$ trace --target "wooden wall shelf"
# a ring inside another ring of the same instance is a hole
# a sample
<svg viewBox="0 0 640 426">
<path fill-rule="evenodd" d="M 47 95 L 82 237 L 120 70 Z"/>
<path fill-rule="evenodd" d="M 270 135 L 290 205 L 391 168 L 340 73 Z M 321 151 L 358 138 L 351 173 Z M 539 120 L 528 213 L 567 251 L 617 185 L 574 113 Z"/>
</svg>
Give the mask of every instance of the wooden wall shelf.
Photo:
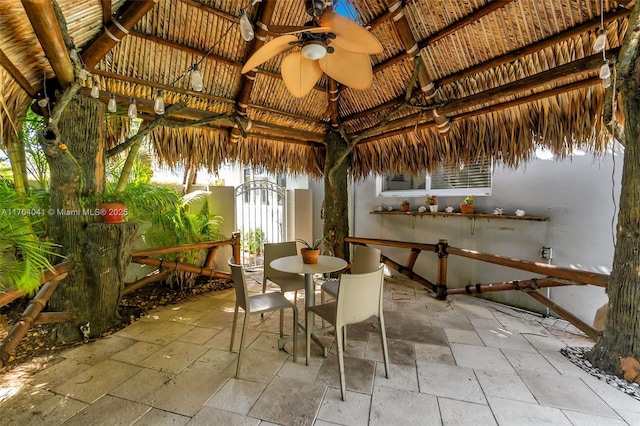
<svg viewBox="0 0 640 426">
<path fill-rule="evenodd" d="M 415 217 L 420 216 L 456 217 L 477 219 L 478 218 L 482 218 L 500 220 L 516 220 L 535 221 L 542 222 L 549 221 L 549 217 L 539 216 L 526 216 L 504 215 L 496 215 L 479 213 L 469 214 L 456 213 L 438 212 L 425 212 L 411 211 L 407 212 L 395 210 L 393 211 L 371 211 L 370 214 L 383 215 L 402 215 Z"/>
</svg>

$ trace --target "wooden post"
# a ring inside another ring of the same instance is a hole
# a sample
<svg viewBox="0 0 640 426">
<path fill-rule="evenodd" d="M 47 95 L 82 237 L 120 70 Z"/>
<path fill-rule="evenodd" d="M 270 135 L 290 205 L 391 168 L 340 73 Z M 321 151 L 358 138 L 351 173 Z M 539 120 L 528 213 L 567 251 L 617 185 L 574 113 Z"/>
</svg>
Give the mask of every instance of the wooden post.
<svg viewBox="0 0 640 426">
<path fill-rule="evenodd" d="M 240 264 L 241 260 L 241 246 L 240 233 L 235 231 L 232 235 L 232 239 L 233 241 L 232 245 L 233 249 L 233 255 L 234 261 L 236 264 Z"/>
<path fill-rule="evenodd" d="M 437 280 L 436 284 L 437 288 L 436 296 L 438 299 L 445 300 L 447 296 L 447 268 L 448 254 L 447 250 L 448 246 L 448 240 L 444 239 L 439 239 L 437 249 L 438 261 Z"/>
</svg>

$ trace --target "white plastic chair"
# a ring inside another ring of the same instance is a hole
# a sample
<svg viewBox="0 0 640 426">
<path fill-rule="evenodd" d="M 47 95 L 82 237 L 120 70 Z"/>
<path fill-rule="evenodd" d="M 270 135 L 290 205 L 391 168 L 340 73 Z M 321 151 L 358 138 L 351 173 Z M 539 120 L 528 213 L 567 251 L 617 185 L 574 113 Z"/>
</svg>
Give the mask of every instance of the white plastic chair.
<svg viewBox="0 0 640 426">
<path fill-rule="evenodd" d="M 381 250 L 362 245 L 356 245 L 354 248 L 354 253 L 351 270 L 351 273 L 356 274 L 371 272 L 376 271 L 380 264 Z M 338 293 L 339 281 L 335 280 L 330 281 L 325 281 L 321 286 L 321 303 L 325 303 L 325 293 L 335 298 L 336 298 Z"/>
<path fill-rule="evenodd" d="M 291 308 L 293 311 L 293 322 L 292 326 L 293 340 L 293 363 L 297 362 L 297 336 L 298 310 L 296 306 L 285 298 L 281 292 L 273 292 L 248 296 L 246 284 L 245 274 L 242 266 L 233 263 L 233 258 L 228 261 L 230 267 L 231 267 L 236 296 L 236 300 L 231 334 L 230 351 L 233 351 L 234 340 L 239 308 L 243 309 L 245 313 L 238 356 L 237 368 L 235 377 L 238 378 L 241 366 L 242 357 L 246 334 L 249 323 L 249 318 L 251 314 L 260 314 L 271 311 L 280 310 L 280 337 L 283 337 L 283 310 Z"/>
<path fill-rule="evenodd" d="M 305 279 L 303 275 L 283 272 L 273 269 L 269 264 L 274 260 L 283 257 L 297 255 L 297 246 L 295 241 L 277 243 L 264 243 L 264 262 L 263 285 L 262 293 L 266 293 L 266 289 L 267 281 L 271 281 L 280 287 L 282 294 L 293 290 L 295 293 L 295 300 L 297 300 L 297 291 L 305 289 Z"/>
<path fill-rule="evenodd" d="M 347 325 L 363 322 L 373 316 L 378 317 L 381 337 L 386 378 L 389 378 L 388 351 L 383 313 L 383 298 L 384 266 L 379 264 L 379 268 L 373 272 L 358 274 L 341 274 L 339 289 L 336 301 L 307 308 L 306 313 L 307 325 L 311 319 L 311 314 L 314 313 L 333 325 L 335 329 L 338 354 L 340 381 L 342 400 L 346 400 L 346 384 L 344 368 L 344 332 Z M 309 365 L 311 336 L 310 327 L 306 327 L 306 364 Z"/>
</svg>

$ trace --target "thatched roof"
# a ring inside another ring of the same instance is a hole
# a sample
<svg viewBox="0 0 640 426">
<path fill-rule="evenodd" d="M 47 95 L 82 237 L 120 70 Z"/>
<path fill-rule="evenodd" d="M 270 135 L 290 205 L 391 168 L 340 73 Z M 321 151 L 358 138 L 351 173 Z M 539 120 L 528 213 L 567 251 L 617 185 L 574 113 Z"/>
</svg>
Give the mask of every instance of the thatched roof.
<svg viewBox="0 0 640 426">
<path fill-rule="evenodd" d="M 393 0 L 350 0 L 358 19 L 382 43 L 383 53 L 372 55 L 373 85 L 365 91 L 354 90 L 323 76 L 310 94 L 299 100 L 288 93 L 280 74 L 281 54 L 260 66 L 254 79 L 240 73 L 243 65 L 257 48 L 274 37 L 255 24 L 258 20 L 268 25 L 303 25 L 309 18 L 302 0 L 266 0 L 249 7 L 250 1 L 208 0 L 85 0 L 58 0 L 59 10 L 82 59 L 100 83 L 102 103 L 113 93 L 117 96 L 121 116 L 132 96 L 136 99 L 142 118 L 153 119 L 153 97 L 162 88 L 166 104 L 183 101 L 188 106 L 173 117 L 176 121 L 206 118 L 215 114 L 246 113 L 254 124 L 244 139 L 231 124 L 211 124 L 181 129 L 159 128 L 151 136 L 159 157 L 171 165 L 182 161 L 214 169 L 226 158 L 281 171 L 304 172 L 319 175 L 323 163 L 324 135 L 339 124 L 352 137 L 361 137 L 351 157 L 350 170 L 357 177 L 384 171 L 420 172 L 444 162 L 453 163 L 488 157 L 514 166 L 529 158 L 536 146 L 544 146 L 561 155 L 569 153 L 574 142 L 585 144 L 598 153 L 605 141 L 600 113 L 605 95 L 597 74 L 603 58 L 591 48 L 601 28 L 600 15 L 604 13 L 608 55 L 614 59 L 627 27 L 628 9 L 634 2 L 604 0 L 604 12 L 599 0 L 441 0 L 402 0 L 398 15 Z M 37 0 L 0 0 L 0 132 L 8 139 L 17 116 L 23 113 L 32 99 L 43 96 L 43 77 L 55 78 L 64 86 L 64 60 L 52 60 L 58 21 L 34 20 L 29 8 L 40 12 L 50 2 Z M 379 130 L 371 132 L 405 98 L 416 58 L 406 51 L 415 41 L 422 64 L 411 101 L 423 109 L 404 108 Z M 259 37 L 248 43 L 241 38 L 238 15 L 245 7 Z M 205 81 L 202 94 L 191 90 L 186 70 L 206 56 L 200 67 Z M 448 133 L 439 133 L 432 109 L 436 107 L 439 120 L 451 120 Z M 429 99 L 418 87 L 433 82 L 439 90 Z M 337 101 L 332 100 L 333 88 L 340 92 Z M 112 131 L 112 140 L 121 134 Z M 130 28 L 127 35 L 119 27 Z"/>
</svg>

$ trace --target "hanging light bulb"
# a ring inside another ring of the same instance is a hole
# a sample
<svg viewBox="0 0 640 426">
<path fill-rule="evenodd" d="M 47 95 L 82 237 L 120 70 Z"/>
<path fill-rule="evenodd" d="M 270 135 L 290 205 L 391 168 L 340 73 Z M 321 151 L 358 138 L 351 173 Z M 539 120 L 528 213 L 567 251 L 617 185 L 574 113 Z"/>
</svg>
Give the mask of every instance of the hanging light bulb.
<svg viewBox="0 0 640 426">
<path fill-rule="evenodd" d="M 611 79 L 612 78 L 608 77 L 602 80 L 602 87 L 605 89 L 611 86 Z"/>
<path fill-rule="evenodd" d="M 161 115 L 165 113 L 165 108 L 164 101 L 162 95 L 162 90 L 158 90 L 155 98 L 154 105 L 154 112 L 159 115 Z"/>
<path fill-rule="evenodd" d="M 203 78 L 201 73 L 198 68 L 198 64 L 194 64 L 192 68 L 190 79 L 191 83 L 192 90 L 199 92 L 203 91 Z"/>
<path fill-rule="evenodd" d="M 107 110 L 112 113 L 115 113 L 117 110 L 117 106 L 115 96 L 114 94 L 111 94 L 110 97 L 107 107 Z"/>
<path fill-rule="evenodd" d="M 611 74 L 608 61 L 606 60 L 605 60 L 599 71 L 599 77 L 603 80 L 610 78 Z"/>
<path fill-rule="evenodd" d="M 134 97 L 133 99 L 132 97 L 128 108 L 128 117 L 132 119 L 138 118 L 137 117 L 137 108 Z"/>
<path fill-rule="evenodd" d="M 92 86 L 90 94 L 92 98 L 97 99 L 99 98 L 99 85 L 98 80 L 94 78 L 93 81 L 93 86 Z"/>
<path fill-rule="evenodd" d="M 602 30 L 595 40 L 593 45 L 593 49 L 595 52 L 599 52 L 605 49 L 607 40 L 606 31 Z"/>
<path fill-rule="evenodd" d="M 240 9 L 240 29 L 241 35 L 244 40 L 248 42 L 254 39 L 254 30 L 252 25 L 248 18 L 248 17 L 244 9 Z"/>
</svg>

